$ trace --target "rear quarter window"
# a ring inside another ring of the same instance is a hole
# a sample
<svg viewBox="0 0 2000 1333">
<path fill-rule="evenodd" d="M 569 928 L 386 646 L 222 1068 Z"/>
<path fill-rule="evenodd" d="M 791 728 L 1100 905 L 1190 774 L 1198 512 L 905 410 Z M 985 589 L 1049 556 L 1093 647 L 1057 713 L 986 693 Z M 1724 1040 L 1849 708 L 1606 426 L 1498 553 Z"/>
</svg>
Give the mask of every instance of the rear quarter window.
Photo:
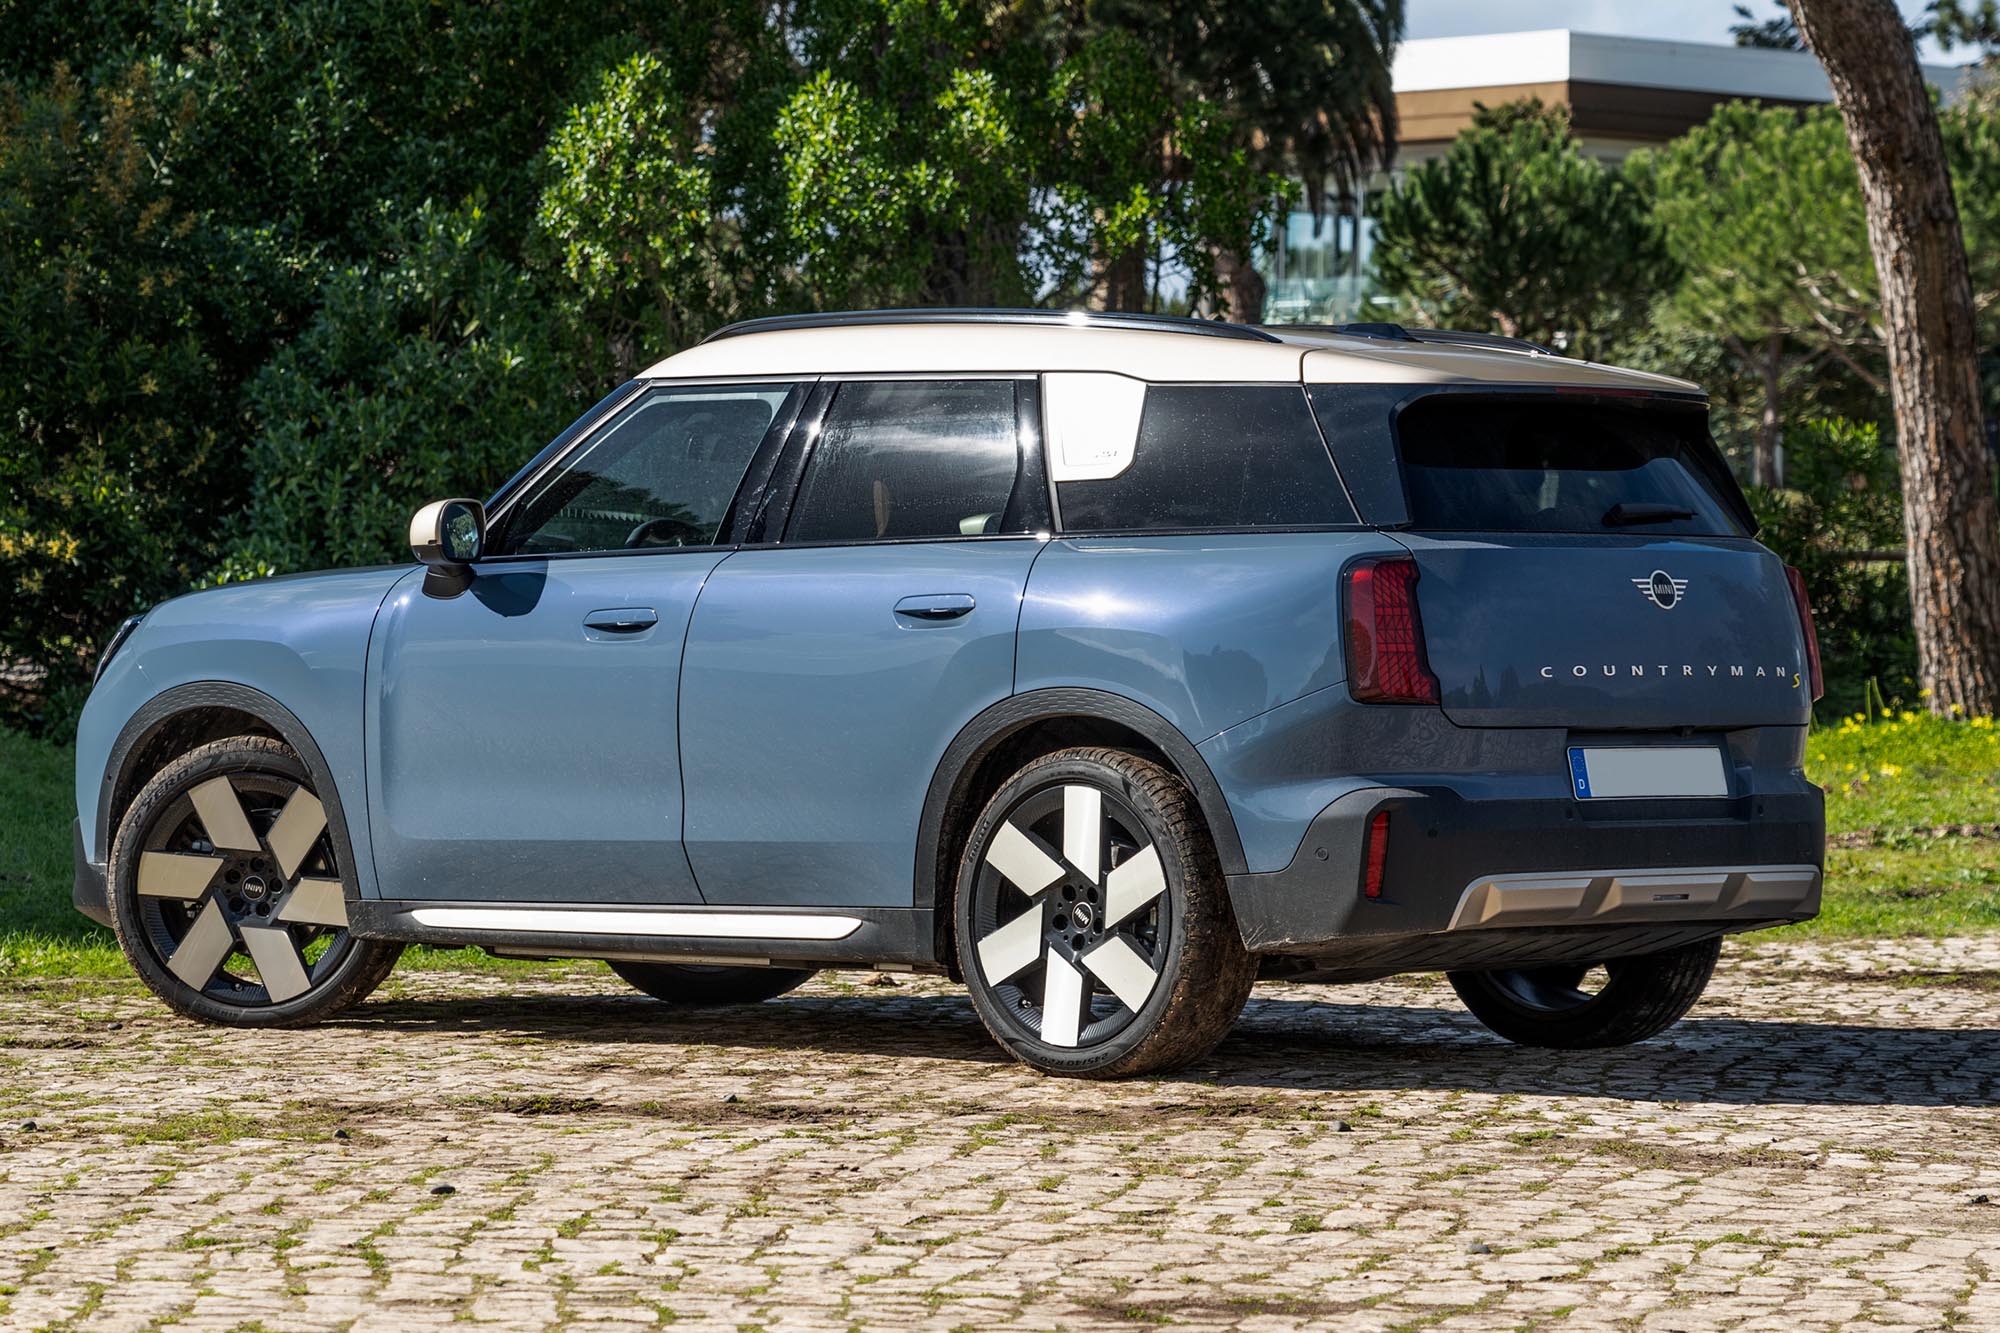
<svg viewBox="0 0 2000 1333">
<path fill-rule="evenodd" d="M 1412 527 L 1450 531 L 1749 536 L 1739 492 L 1708 437 L 1705 412 L 1693 405 L 1565 400 L 1551 396 L 1503 400 L 1476 394 L 1440 394 L 1412 402 L 1397 416 L 1397 443 Z"/>
<path fill-rule="evenodd" d="M 1118 475 L 1109 479 L 1060 482 L 1057 488 L 1063 528 L 1071 532 L 1141 532 L 1303 528 L 1351 525 L 1357 521 L 1301 388 L 1296 385 L 1151 385 L 1147 389 L 1131 463 Z"/>
</svg>

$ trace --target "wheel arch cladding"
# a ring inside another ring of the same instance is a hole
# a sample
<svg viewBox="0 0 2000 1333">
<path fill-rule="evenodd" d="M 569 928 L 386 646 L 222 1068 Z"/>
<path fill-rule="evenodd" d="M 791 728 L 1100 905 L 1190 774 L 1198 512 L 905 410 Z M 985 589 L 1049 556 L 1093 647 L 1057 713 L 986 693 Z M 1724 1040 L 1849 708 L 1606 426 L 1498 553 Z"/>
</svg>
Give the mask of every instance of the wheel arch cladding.
<svg viewBox="0 0 2000 1333">
<path fill-rule="evenodd" d="M 917 844 L 913 906 L 933 909 L 938 955 L 954 977 L 959 976 L 949 908 L 963 842 L 990 796 L 1021 766 L 1044 754 L 1074 746 L 1095 745 L 1138 750 L 1157 758 L 1186 783 L 1195 796 L 1225 874 L 1242 874 L 1247 866 L 1232 815 L 1221 790 L 1197 749 L 1171 722 L 1149 708 L 1110 692 L 1078 687 L 1058 687 L 1013 696 L 979 713 L 959 732 L 938 765 L 926 795 Z"/>
<path fill-rule="evenodd" d="M 198 682 L 175 687 L 155 696 L 130 717 L 114 742 L 105 767 L 95 837 L 107 861 L 118 824 L 143 786 L 175 759 L 202 744 L 240 734 L 271 736 L 285 743 L 304 764 L 327 815 L 329 832 L 342 865 L 356 875 L 355 850 L 339 789 L 321 749 L 303 722 L 279 701 L 250 687 L 228 682 Z"/>
</svg>

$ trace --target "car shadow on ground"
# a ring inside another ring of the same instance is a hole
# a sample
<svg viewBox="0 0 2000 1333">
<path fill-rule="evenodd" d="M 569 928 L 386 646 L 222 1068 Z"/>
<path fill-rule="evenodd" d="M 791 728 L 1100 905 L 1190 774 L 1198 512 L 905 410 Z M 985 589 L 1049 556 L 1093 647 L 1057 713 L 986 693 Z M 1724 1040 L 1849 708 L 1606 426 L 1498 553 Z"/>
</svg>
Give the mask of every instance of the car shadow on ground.
<svg viewBox="0 0 2000 1333">
<path fill-rule="evenodd" d="M 1548 1051 L 1513 1046 L 1493 1036 L 1464 1011 L 1412 1004 L 1340 1004 L 1307 999 L 1254 997 L 1230 1037 L 1211 1056 L 1171 1079 L 1217 1086 L 1355 1093 L 1417 1090 L 1599 1097 L 1635 1101 L 1818 1105 L 2000 1107 L 2000 1029 L 1944 1028 L 1691 1016 L 1654 1041 L 1605 1051 Z M 793 996 L 755 1006 L 681 1010 L 640 997 L 602 996 L 462 997 L 377 1001 L 352 1012 L 342 1025 L 448 1037 L 473 1034 L 539 1037 L 557 1043 L 681 1046 L 992 1064 L 1008 1063 L 963 996 L 889 994 L 881 996 Z"/>
</svg>

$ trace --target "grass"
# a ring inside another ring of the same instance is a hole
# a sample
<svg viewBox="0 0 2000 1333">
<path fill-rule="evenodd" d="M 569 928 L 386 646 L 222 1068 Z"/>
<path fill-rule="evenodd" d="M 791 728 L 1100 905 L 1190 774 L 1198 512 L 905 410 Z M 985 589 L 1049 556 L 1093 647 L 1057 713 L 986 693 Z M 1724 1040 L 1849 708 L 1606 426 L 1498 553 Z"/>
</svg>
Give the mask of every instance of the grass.
<svg viewBox="0 0 2000 1333">
<path fill-rule="evenodd" d="M 1955 723 L 1907 711 L 1871 719 L 1853 716 L 1815 730 L 1808 742 L 1807 774 L 1827 789 L 1828 828 L 1836 843 L 1828 854 L 1828 882 L 1822 917 L 1769 936 L 1893 937 L 2000 931 L 2000 837 L 1990 836 L 2000 822 L 2000 729 L 1988 718 Z M 75 913 L 70 904 L 73 795 L 71 749 L 0 730 L 0 976 L 126 977 L 129 971 L 109 932 Z M 405 955 L 405 967 L 523 970 L 537 965 L 491 959 L 480 951 L 414 948 Z M 1964 826 L 1985 826 L 1989 837 L 1943 832 Z"/>
</svg>

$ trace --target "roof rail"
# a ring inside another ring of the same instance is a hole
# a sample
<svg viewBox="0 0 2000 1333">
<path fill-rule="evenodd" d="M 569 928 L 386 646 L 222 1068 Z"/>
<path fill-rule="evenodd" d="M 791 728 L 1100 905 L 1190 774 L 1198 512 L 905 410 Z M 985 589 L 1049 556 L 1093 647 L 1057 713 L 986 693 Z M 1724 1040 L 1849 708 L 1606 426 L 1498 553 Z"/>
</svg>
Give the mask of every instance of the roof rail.
<svg viewBox="0 0 2000 1333">
<path fill-rule="evenodd" d="M 1200 318 L 1092 311 L 1003 308 L 948 307 L 831 312 L 763 317 L 732 323 L 707 336 L 706 343 L 746 334 L 805 329 L 921 324 L 1020 325 L 1119 329 L 1178 333 L 1275 343 L 1284 339 L 1256 327 Z"/>
<path fill-rule="evenodd" d="M 1359 322 L 1327 325 L 1284 325 L 1275 327 L 1301 332 L 1327 333 L 1384 340 L 1486 347 L 1551 356 L 1558 355 L 1551 348 L 1529 340 L 1490 333 L 1423 328 L 1410 328 L 1393 322 Z"/>
</svg>

